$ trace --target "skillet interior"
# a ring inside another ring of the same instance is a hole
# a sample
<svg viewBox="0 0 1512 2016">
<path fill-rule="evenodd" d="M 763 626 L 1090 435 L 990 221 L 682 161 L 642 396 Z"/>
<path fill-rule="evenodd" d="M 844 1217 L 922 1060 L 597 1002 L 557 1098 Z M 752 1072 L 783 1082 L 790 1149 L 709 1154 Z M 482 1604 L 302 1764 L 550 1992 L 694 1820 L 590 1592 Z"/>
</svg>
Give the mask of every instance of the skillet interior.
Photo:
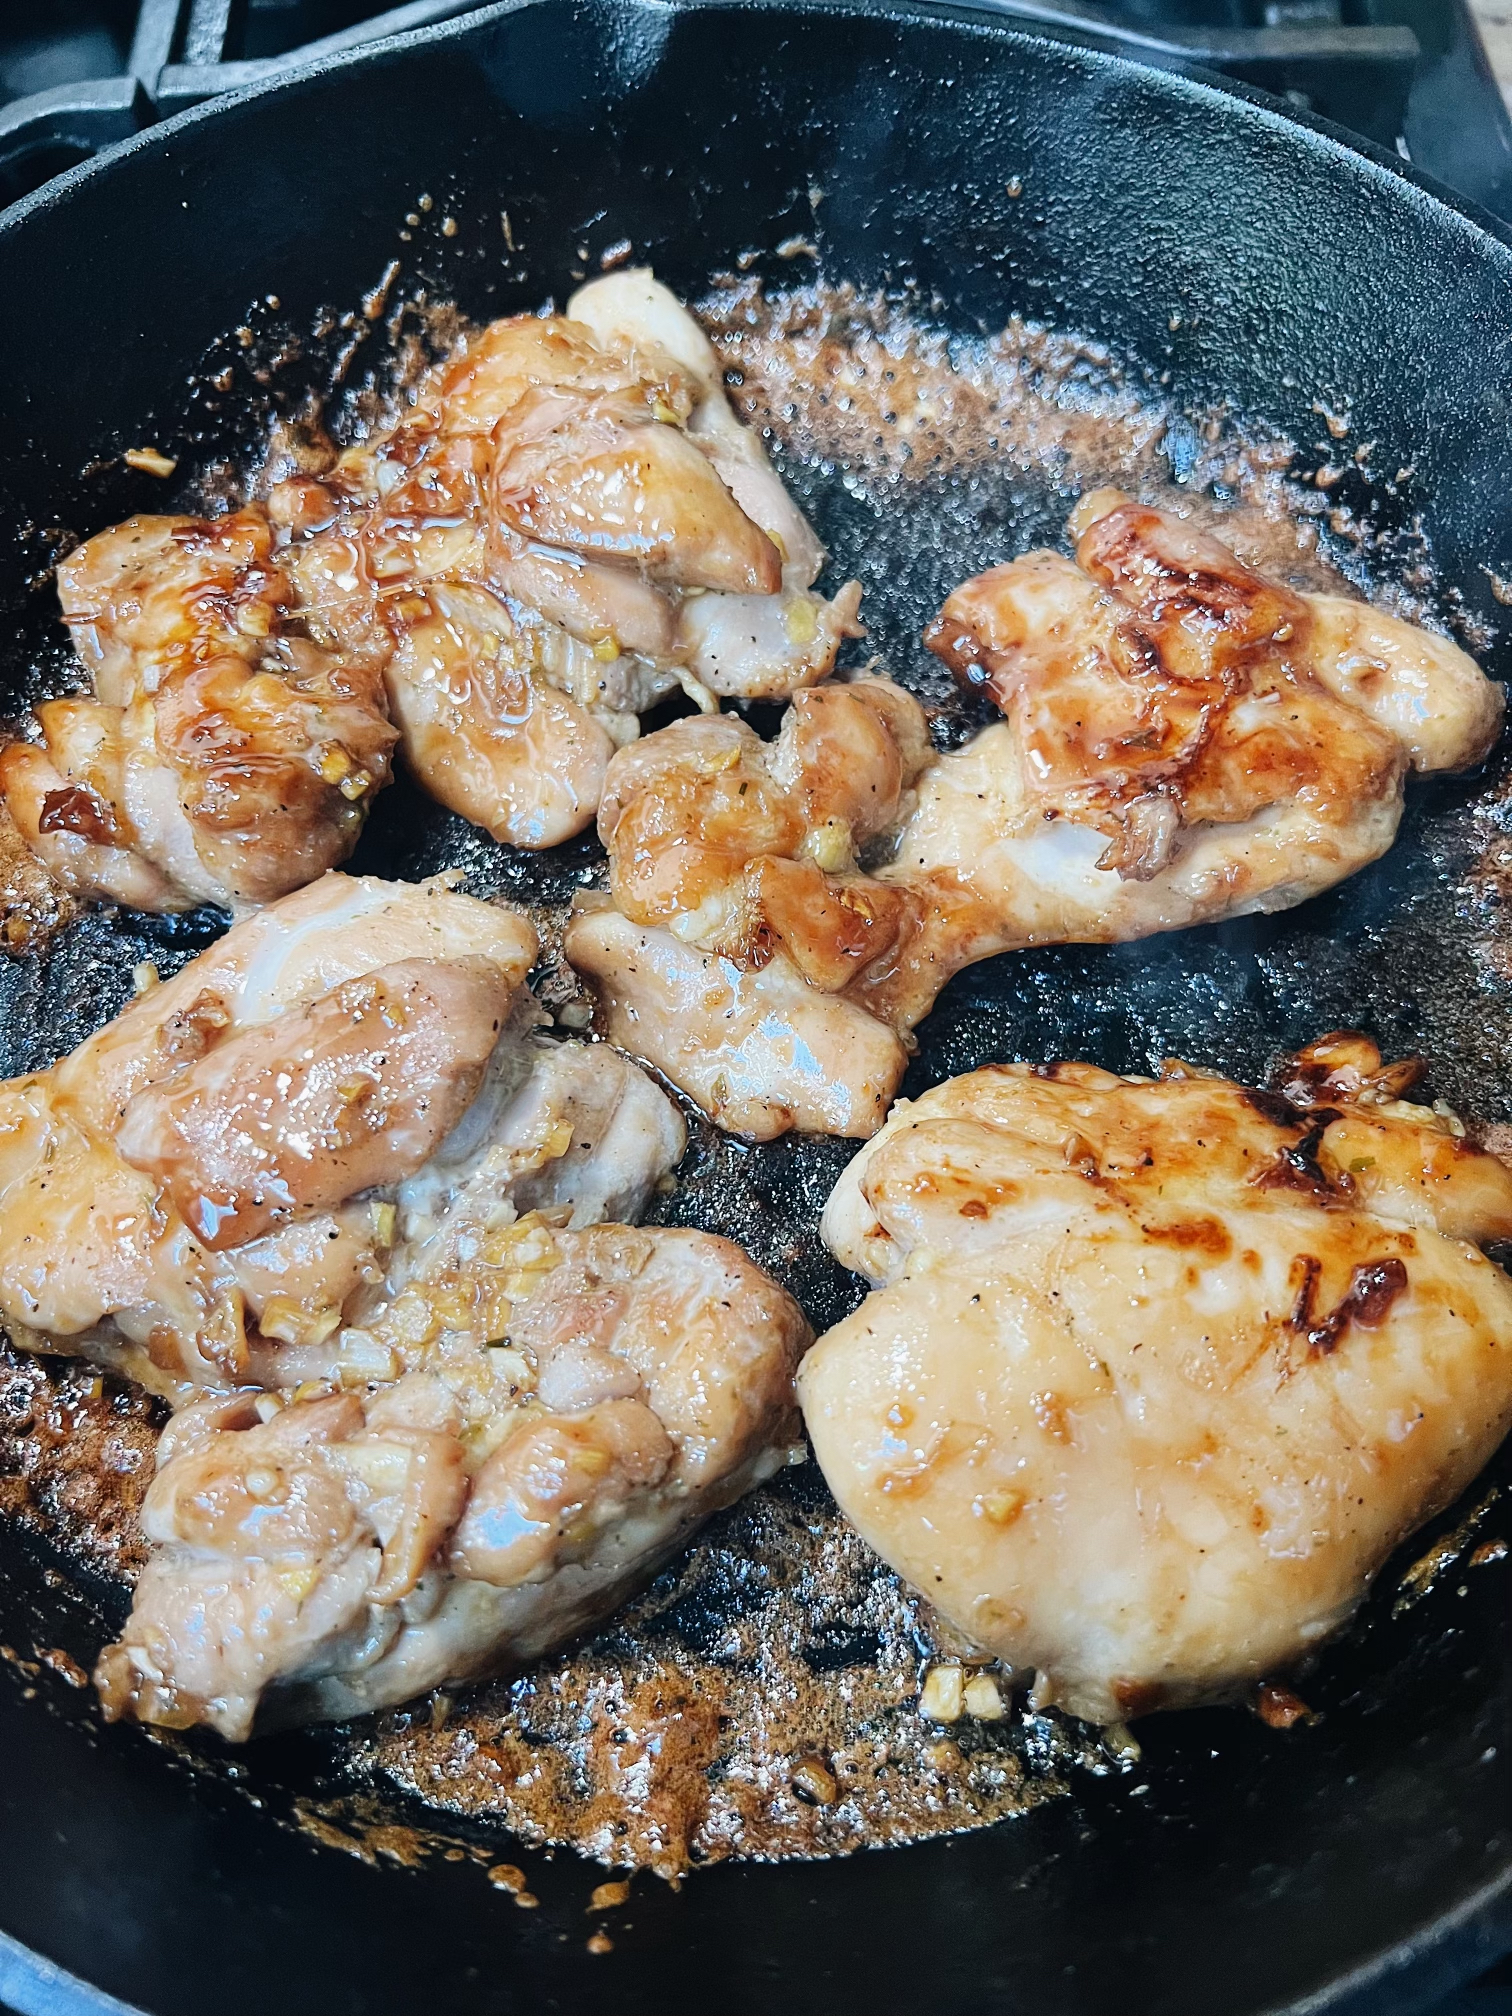
<svg viewBox="0 0 1512 2016">
<path fill-rule="evenodd" d="M 1403 530 L 1420 511 L 1449 609 L 1494 624 L 1493 574 L 1512 575 L 1503 505 L 1512 264 L 1501 247 L 1395 178 L 1248 106 L 1089 56 L 915 15 L 540 4 L 183 123 L 0 226 L 0 385 L 9 420 L 0 504 L 17 640 L 32 634 L 25 577 L 45 569 L 59 524 L 84 534 L 163 497 L 116 467 L 81 477 L 91 458 L 151 437 L 203 464 L 244 451 L 252 408 L 186 386 L 218 338 L 244 321 L 309 329 L 320 303 L 356 301 L 391 257 L 478 316 L 566 294 L 575 252 L 629 239 L 677 289 L 694 295 L 740 252 L 815 237 L 831 275 L 908 291 L 953 329 L 992 332 L 1014 311 L 1084 331 L 1170 378 L 1169 398 L 1194 413 L 1225 397 L 1308 447 L 1322 432 L 1313 402 L 1343 411 L 1384 470 L 1416 469 L 1379 508 Z M 1295 2000 L 1454 1911 L 1507 1876 L 1505 1724 L 1512 1677 L 1501 1570 L 1449 1580 L 1396 1622 L 1385 1599 L 1318 1680 L 1325 1720 L 1282 1741 L 1233 1713 L 1156 1719 L 1133 1777 L 1075 1780 L 1075 1794 L 991 1834 L 823 1867 L 723 1869 L 676 1896 L 646 1885 L 611 1958 L 585 1954 L 587 1871 L 561 1863 L 531 1875 L 543 1906 L 527 1915 L 439 1856 L 406 1878 L 334 1857 L 278 1831 L 236 1791 L 228 1769 L 97 1726 L 77 1695 L 9 1663 L 0 1703 L 7 1861 L 0 1925 L 81 1973 L 155 2010 L 355 2010 L 662 2007 L 671 1988 L 713 1990 L 733 2009 L 891 2007 L 922 1997 L 948 2009 L 1247 2011 Z M 1468 812 L 1486 781 L 1419 792 L 1398 849 L 1374 871 L 1294 916 L 1130 948 L 999 961 L 956 982 L 929 1026 L 910 1090 L 990 1056 L 1074 1054 L 1133 1070 L 1172 1050 L 1251 1076 L 1284 1044 L 1345 1021 L 1435 1058 L 1434 1092 L 1500 1120 L 1510 995 L 1483 943 L 1495 928 L 1461 887 L 1477 849 L 1499 829 Z M 143 941 L 95 922 L 70 932 L 45 964 L 7 967 L 9 1068 L 46 1060 L 115 1005 Z M 87 1648 L 91 1629 L 25 1542 L 6 1534 L 5 1642 Z M 755 1166 L 778 1248 L 841 1158 L 802 1144 Z M 322 1787 L 320 1745 L 293 1738 L 236 1760 L 243 1782 L 274 1807 Z M 428 869 L 427 839 L 381 815 L 364 865 Z M 688 1207 L 739 1231 L 750 1205 L 724 1174 Z M 820 1321 L 845 1289 L 808 1249 L 800 1277 Z M 837 488 L 820 485 L 821 531 L 863 541 Z M 436 201 L 407 241 L 396 235 L 422 190 Z M 501 208 L 522 255 L 505 263 Z M 1190 436 L 1168 436 L 1179 474 Z"/>
</svg>

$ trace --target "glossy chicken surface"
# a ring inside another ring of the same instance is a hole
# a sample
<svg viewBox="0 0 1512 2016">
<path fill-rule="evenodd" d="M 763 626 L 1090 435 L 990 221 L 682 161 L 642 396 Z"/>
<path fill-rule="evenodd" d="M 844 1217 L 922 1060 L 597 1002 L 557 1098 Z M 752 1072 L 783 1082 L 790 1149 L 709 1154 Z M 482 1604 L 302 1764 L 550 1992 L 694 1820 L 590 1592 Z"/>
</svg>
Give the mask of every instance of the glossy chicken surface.
<svg viewBox="0 0 1512 2016">
<path fill-rule="evenodd" d="M 148 991 L 53 1070 L 0 1087 L 0 1310 L 14 1339 L 36 1349 L 80 1351 L 145 1383 L 175 1404 L 143 1515 L 153 1554 L 122 1642 L 106 1651 L 98 1674 L 108 1712 L 247 1736 L 265 1688 L 278 1687 L 275 1719 L 345 1715 L 538 1653 L 600 1615 L 707 1516 L 784 1462 L 797 1430 L 791 1375 L 808 1334 L 795 1305 L 730 1243 L 697 1233 L 630 1229 L 687 1142 L 676 1108 L 629 1059 L 606 1046 L 545 1039 L 523 980 L 538 948 L 525 919 L 436 883 L 407 886 L 331 875 L 246 920 L 172 980 Z"/>
<path fill-rule="evenodd" d="M 1462 770 L 1484 759 L 1501 729 L 1503 694 L 1456 645 L 1360 602 L 1298 593 L 1244 565 L 1216 539 L 1169 514 L 1102 490 L 1085 498 L 1071 520 L 1077 556 L 1032 552 L 957 588 L 925 637 L 963 681 L 986 688 L 1005 718 L 932 767 L 885 879 L 915 891 L 927 920 L 909 953 L 867 990 L 867 1005 L 895 1022 L 916 1023 L 953 970 L 995 952 L 1036 944 L 1127 939 L 1299 903 L 1380 857 L 1396 837 L 1405 772 Z"/>
<path fill-rule="evenodd" d="M 536 950 L 535 932 L 522 917 L 457 894 L 442 881 L 412 886 L 330 875 L 245 920 L 168 982 L 148 989 L 53 1069 L 0 1086 L 0 1313 L 13 1335 L 88 1351 L 175 1398 L 187 1387 L 243 1382 L 271 1303 L 283 1328 L 335 1330 L 346 1302 L 378 1273 L 395 1229 L 383 1194 L 421 1169 L 436 1142 L 473 1103 Z"/>
<path fill-rule="evenodd" d="M 265 1723 L 345 1717 L 533 1657 L 594 1621 L 686 1539 L 699 1522 L 784 1464 L 798 1435 L 792 1376 L 809 1334 L 793 1302 L 728 1242 L 696 1232 L 607 1226 L 571 1232 L 533 1213 L 479 1242 L 440 1235 L 405 1291 L 374 1311 L 367 1334 L 391 1341 L 406 1370 L 390 1384 L 308 1398 L 242 1395 L 199 1403 L 171 1422 L 144 1510 L 148 1536 L 157 1543 L 122 1639 L 103 1654 L 98 1676 L 107 1711 L 176 1726 L 205 1721 L 233 1740 L 247 1736 L 266 1693 Z"/>
<path fill-rule="evenodd" d="M 270 498 L 312 634 L 334 647 L 379 655 L 411 768 L 441 801 L 501 839 L 532 848 L 557 843 L 591 823 L 612 752 L 638 733 L 637 714 L 682 684 L 709 710 L 719 694 L 777 699 L 824 677 L 855 621 L 860 587 L 851 582 L 830 602 L 812 592 L 824 553 L 752 435 L 730 411 L 717 358 L 691 315 L 646 272 L 627 272 L 590 283 L 559 316 L 520 316 L 488 325 L 422 379 L 399 423 L 344 454 L 325 477 L 289 477 Z"/>
<path fill-rule="evenodd" d="M 273 553 L 272 530 L 259 508 L 220 518 L 136 517 L 85 542 L 58 567 L 59 600 L 94 694 L 45 702 L 36 710 L 40 740 L 0 748 L 0 794 L 23 837 L 60 883 L 74 894 L 156 911 L 271 900 L 335 867 L 352 851 L 372 797 L 387 780 L 395 732 L 388 722 L 380 659 L 367 649 L 322 649 L 291 618 L 294 587 Z"/>
<path fill-rule="evenodd" d="M 596 982 L 612 1038 L 654 1063 L 724 1127 L 762 1139 L 791 1128 L 863 1137 L 876 1129 L 901 1078 L 911 1033 L 953 973 L 974 961 L 1031 944 L 1129 938 L 1300 901 L 1381 855 L 1396 835 L 1405 770 L 1467 767 L 1487 754 L 1502 721 L 1502 692 L 1456 647 L 1359 602 L 1297 593 L 1248 569 L 1212 538 L 1167 515 L 1100 491 L 1079 506 L 1077 558 L 1031 553 L 956 590 L 925 638 L 965 681 L 986 687 L 1005 717 L 958 753 L 935 755 L 918 705 L 887 680 L 862 678 L 797 694 L 773 745 L 728 717 L 679 722 L 615 756 L 606 775 L 598 827 L 610 854 L 612 906 L 584 901 L 565 941 L 570 959 Z"/>
<path fill-rule="evenodd" d="M 1512 1234 L 1512 1173 L 1440 1113 L 1401 1100 L 1413 1067 L 1385 1067 L 1367 1039 L 1340 1034 L 1313 1045 L 1264 1093 L 1173 1064 L 1160 1081 L 1120 1078 L 1086 1065 L 987 1067 L 901 1105 L 840 1178 L 822 1220 L 834 1254 L 876 1285 L 859 1310 L 818 1341 L 800 1373 L 800 1397 L 813 1447 L 840 1504 L 871 1544 L 981 1648 L 1036 1685 L 1035 1699 L 1097 1721 L 1230 1696 L 1298 1660 L 1347 1619 L 1392 1548 L 1469 1483 L 1512 1423 L 1512 1283 L 1478 1248 Z"/>
<path fill-rule="evenodd" d="M 900 821 L 931 753 L 922 710 L 903 690 L 885 680 L 864 678 L 796 694 L 775 742 L 765 745 L 746 723 L 726 715 L 681 721 L 623 750 L 609 767 L 598 824 L 610 858 L 610 903 L 582 904 L 565 937 L 571 962 L 596 980 L 612 1040 L 654 1063 L 723 1126 L 764 1139 L 793 1127 L 862 1137 L 879 1126 L 906 1064 L 899 1035 L 845 998 L 855 978 L 888 958 L 911 926 L 911 898 L 863 871 L 859 856 Z"/>
</svg>

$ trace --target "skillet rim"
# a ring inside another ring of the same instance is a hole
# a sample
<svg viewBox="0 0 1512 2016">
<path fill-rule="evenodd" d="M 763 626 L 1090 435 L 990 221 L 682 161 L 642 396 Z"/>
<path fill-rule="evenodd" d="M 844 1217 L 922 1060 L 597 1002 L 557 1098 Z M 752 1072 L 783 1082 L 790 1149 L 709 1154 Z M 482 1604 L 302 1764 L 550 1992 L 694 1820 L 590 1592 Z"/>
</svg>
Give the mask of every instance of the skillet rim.
<svg viewBox="0 0 1512 2016">
<path fill-rule="evenodd" d="M 724 11 L 753 12 L 770 7 L 812 13 L 930 23 L 993 35 L 997 39 L 1071 52 L 1091 68 L 1164 79 L 1173 92 L 1236 101 L 1273 133 L 1306 134 L 1324 152 L 1343 157 L 1337 166 L 1360 162 L 1452 214 L 1512 260 L 1512 225 L 1411 162 L 1369 139 L 1241 80 L 1195 65 L 1185 70 L 1167 69 L 1099 49 L 1022 21 L 994 0 L 637 0 L 646 9 L 670 14 Z M 0 210 L 0 236 L 5 236 L 137 153 L 232 108 L 382 56 L 439 43 L 537 6 L 544 0 L 494 0 L 470 13 L 328 53 L 189 107 L 109 145 L 88 160 L 66 170 Z"/>
<path fill-rule="evenodd" d="M 1086 45 L 1019 20 L 989 0 L 633 0 L 643 11 L 674 14 L 777 11 L 896 21 L 1034 49 L 1052 48 L 1093 75 L 1163 80 L 1159 86 L 1174 102 L 1223 100 L 1254 128 L 1320 157 L 1331 172 L 1363 177 L 1367 185 L 1407 199 L 1441 229 L 1449 227 L 1461 253 L 1493 260 L 1512 279 L 1512 220 L 1503 220 L 1378 144 L 1247 84 L 1203 69 L 1169 70 Z M 1512 1857 L 1511 1850 L 1499 1873 L 1451 1906 L 1306 1995 L 1257 2010 L 1254 2016 L 1413 2016 L 1512 1949 Z M 330 53 L 181 111 L 112 145 L 0 211 L 1 242 L 143 152 L 171 145 L 178 135 L 263 98 L 405 52 L 448 42 L 544 4 L 549 0 L 498 0 L 474 12 Z M 19 2016 L 152 2016 L 145 2006 L 122 2000 L 0 1928 L 0 1991 Z"/>
</svg>

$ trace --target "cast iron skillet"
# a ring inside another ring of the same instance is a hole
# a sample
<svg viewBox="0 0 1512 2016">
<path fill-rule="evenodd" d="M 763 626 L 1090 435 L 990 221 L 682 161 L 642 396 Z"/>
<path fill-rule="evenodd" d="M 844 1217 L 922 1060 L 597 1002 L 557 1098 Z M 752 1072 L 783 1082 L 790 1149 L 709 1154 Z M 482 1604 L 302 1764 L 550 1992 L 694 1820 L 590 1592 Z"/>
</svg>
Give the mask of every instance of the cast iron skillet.
<svg viewBox="0 0 1512 2016">
<path fill-rule="evenodd" d="M 577 256 L 627 237 L 676 289 L 695 295 L 742 251 L 815 235 L 829 276 L 912 291 L 955 329 L 997 330 L 1014 310 L 1086 332 L 1159 374 L 1190 409 L 1223 397 L 1311 444 L 1320 434 L 1313 401 L 1349 411 L 1382 468 L 1403 467 L 1401 521 L 1421 512 L 1450 601 L 1495 620 L 1490 571 L 1512 576 L 1512 254 L 1486 230 L 1387 167 L 1246 99 L 1010 33 L 977 14 L 874 0 L 761 8 L 538 0 L 382 49 L 176 122 L 45 191 L 0 222 L 0 594 L 20 635 L 61 524 L 83 534 L 163 498 L 147 479 L 84 467 L 146 437 L 202 465 L 241 447 L 248 418 L 183 389 L 209 347 L 271 293 L 288 325 L 308 329 L 320 303 L 353 304 L 394 256 L 477 316 L 564 297 Z M 285 1739 L 195 1770 L 130 1730 L 101 1728 L 86 1697 L 0 1664 L 0 1994 L 26 2011 L 119 2007 L 86 1986 L 163 2016 L 419 2016 L 720 2006 L 727 2011 L 1172 2016 L 1416 2007 L 1491 1951 L 1512 1877 L 1508 1795 L 1512 1653 L 1501 1570 L 1456 1576 L 1394 1623 L 1388 1597 L 1401 1566 L 1315 1683 L 1325 1719 L 1282 1739 L 1235 1710 L 1144 1723 L 1144 1765 L 984 1834 L 824 1865 L 720 1867 L 673 1893 L 644 1882 L 608 1957 L 586 1952 L 588 1869 L 523 1853 L 542 1908 L 522 1913 L 467 1866 L 433 1858 L 419 1874 L 362 1865 L 282 1829 L 245 1794 L 282 1807 L 319 1778 L 318 1742 Z M 955 985 L 928 1027 L 914 1086 L 990 1056 L 1076 1055 L 1135 1070 L 1167 1051 L 1253 1076 L 1282 1045 L 1350 1021 L 1435 1058 L 1433 1090 L 1489 1118 L 1509 1117 L 1499 1075 L 1512 1031 L 1504 988 L 1475 957 L 1476 914 L 1457 891 L 1478 832 L 1469 809 L 1486 780 L 1418 792 L 1398 847 L 1380 867 L 1297 914 L 1112 952 L 1064 951 L 982 967 Z M 1 976 L 7 1070 L 48 1060 L 118 1004 L 131 962 L 175 930 L 92 923 Z M 41 1555 L 7 1532 L 0 1637 L 92 1649 Z M 913 631 L 952 578 L 918 581 Z M 422 860 L 388 821 L 389 859 L 420 873 Z M 423 190 L 436 204 L 406 241 L 395 235 Z M 1174 426 L 1166 448 L 1179 477 L 1191 436 Z M 982 549 L 1015 550 L 1012 525 L 981 533 Z M 802 1147 L 773 1150 L 773 1171 L 801 1168 Z M 523 254 L 504 262 L 501 209 Z"/>
</svg>

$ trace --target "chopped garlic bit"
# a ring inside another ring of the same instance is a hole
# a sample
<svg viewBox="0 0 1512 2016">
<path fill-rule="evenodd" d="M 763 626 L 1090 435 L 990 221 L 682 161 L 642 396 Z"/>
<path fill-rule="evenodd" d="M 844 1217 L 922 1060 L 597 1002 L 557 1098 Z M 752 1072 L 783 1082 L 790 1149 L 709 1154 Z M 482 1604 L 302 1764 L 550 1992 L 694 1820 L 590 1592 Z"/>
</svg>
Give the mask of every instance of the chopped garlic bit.
<svg viewBox="0 0 1512 2016">
<path fill-rule="evenodd" d="M 369 1436 L 333 1445 L 330 1452 L 331 1459 L 376 1492 L 385 1495 L 403 1491 L 409 1478 L 412 1452 L 406 1445 L 374 1436 Z"/>
<path fill-rule="evenodd" d="M 704 715 L 713 715 L 720 713 L 720 703 L 718 697 L 686 667 L 673 667 L 679 684 L 686 695 Z"/>
<path fill-rule="evenodd" d="M 964 1711 L 965 1694 L 963 1669 L 958 1665 L 942 1665 L 931 1668 L 926 1676 L 919 1700 L 920 1714 L 927 1719 L 942 1723 L 950 1723 L 959 1719 Z"/>
<path fill-rule="evenodd" d="M 793 645 L 800 648 L 813 642 L 818 634 L 818 617 L 813 597 L 800 594 L 788 599 L 783 612 L 784 626 L 789 640 Z"/>
<path fill-rule="evenodd" d="M 135 995 L 142 996 L 152 991 L 161 984 L 159 972 L 154 962 L 150 960 L 142 960 L 133 967 L 132 974 L 133 991 Z"/>
<path fill-rule="evenodd" d="M 963 1698 L 966 1713 L 974 1719 L 985 1721 L 1005 1719 L 1006 1711 L 996 1680 L 989 1673 L 976 1673 L 966 1682 Z"/>
<path fill-rule="evenodd" d="M 806 835 L 800 853 L 825 873 L 838 873 L 854 868 L 855 860 L 852 830 L 849 822 L 843 818 L 831 817 Z"/>
<path fill-rule="evenodd" d="M 276 1295 L 268 1299 L 258 1323 L 259 1330 L 265 1338 L 293 1345 L 315 1345 L 325 1342 L 340 1325 L 340 1310 L 327 1307 L 311 1310 L 291 1298 Z"/>
<path fill-rule="evenodd" d="M 807 1803 L 825 1807 L 835 1802 L 838 1795 L 838 1784 L 833 1772 L 821 1757 L 809 1756 L 799 1760 L 793 1770 L 791 1780 L 794 1792 Z"/>
<path fill-rule="evenodd" d="M 145 446 L 126 450 L 123 459 L 128 467 L 164 479 L 171 477 L 178 466 L 176 458 L 168 457 L 155 447 Z"/>
<path fill-rule="evenodd" d="M 311 1564 L 282 1566 L 275 1568 L 275 1578 L 283 1590 L 298 1604 L 302 1604 L 312 1591 L 321 1577 L 318 1564 Z"/>
<path fill-rule="evenodd" d="M 382 1321 L 384 1333 L 401 1349 L 421 1347 L 431 1342 L 440 1332 L 442 1325 L 440 1317 L 420 1292 L 412 1288 L 402 1293 L 383 1313 Z"/>
<path fill-rule="evenodd" d="M 491 1366 L 499 1378 L 516 1391 L 534 1390 L 536 1377 L 534 1370 L 524 1354 L 509 1345 L 508 1340 L 488 1346 Z"/>
<path fill-rule="evenodd" d="M 994 1525 L 1005 1526 L 1012 1524 L 1020 1514 L 1026 1501 L 1023 1491 L 1004 1489 L 982 1493 L 973 1500 L 972 1513 Z"/>
<path fill-rule="evenodd" d="M 339 1367 L 343 1386 L 387 1382 L 397 1378 L 402 1368 L 396 1353 L 369 1332 L 353 1328 L 343 1332 L 339 1341 Z"/>
<path fill-rule="evenodd" d="M 1056 1696 L 1056 1688 L 1049 1674 L 1042 1670 L 1036 1672 L 1034 1680 L 1028 1696 L 1028 1706 L 1032 1712 L 1039 1713 L 1055 1704 Z"/>
</svg>

